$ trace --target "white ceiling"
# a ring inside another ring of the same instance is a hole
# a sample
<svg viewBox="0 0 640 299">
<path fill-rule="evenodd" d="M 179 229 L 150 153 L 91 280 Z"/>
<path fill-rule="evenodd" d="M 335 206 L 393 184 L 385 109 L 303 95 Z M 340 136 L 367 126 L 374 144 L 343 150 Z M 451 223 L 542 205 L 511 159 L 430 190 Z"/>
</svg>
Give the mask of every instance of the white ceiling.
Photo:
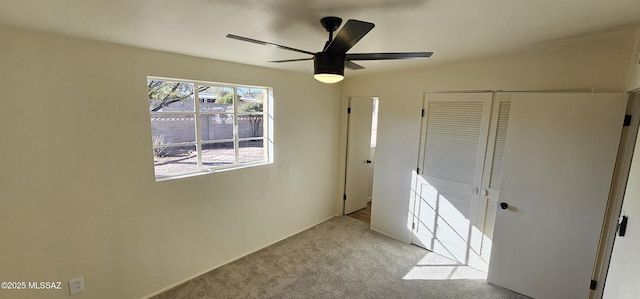
<svg viewBox="0 0 640 299">
<path fill-rule="evenodd" d="M 318 22 L 322 17 L 332 15 L 346 19 L 356 19 L 375 23 L 376 27 L 348 53 L 378 52 L 433 51 L 435 55 L 426 60 L 394 61 L 359 61 L 367 70 L 347 71 L 347 76 L 395 69 L 421 67 L 533 49 L 549 43 L 612 31 L 629 30 L 640 27 L 640 2 L 636 0 L 305 0 L 22 0 L 0 0 L 0 23 L 152 49 L 241 63 L 311 73 L 312 61 L 273 64 L 265 61 L 282 59 L 305 58 L 304 54 L 229 39 L 224 36 L 231 33 L 314 52 L 320 51 L 329 35 Z"/>
</svg>

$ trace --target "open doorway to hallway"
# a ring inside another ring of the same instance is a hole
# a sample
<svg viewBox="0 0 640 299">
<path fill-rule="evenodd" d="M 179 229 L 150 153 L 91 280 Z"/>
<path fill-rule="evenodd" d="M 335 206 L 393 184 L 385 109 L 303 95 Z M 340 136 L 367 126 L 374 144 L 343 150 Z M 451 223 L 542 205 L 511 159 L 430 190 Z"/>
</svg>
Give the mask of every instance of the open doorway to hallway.
<svg viewBox="0 0 640 299">
<path fill-rule="evenodd" d="M 370 224 L 372 204 L 373 172 L 374 167 L 377 130 L 378 112 L 379 101 L 377 97 L 350 97 L 348 105 L 347 140 L 345 185 L 343 214 L 348 215 Z"/>
</svg>

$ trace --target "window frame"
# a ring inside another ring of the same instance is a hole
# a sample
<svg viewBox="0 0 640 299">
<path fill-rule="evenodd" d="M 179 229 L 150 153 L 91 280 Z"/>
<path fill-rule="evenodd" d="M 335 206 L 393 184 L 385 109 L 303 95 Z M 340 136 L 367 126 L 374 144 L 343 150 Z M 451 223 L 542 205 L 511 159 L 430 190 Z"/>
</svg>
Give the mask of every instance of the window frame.
<svg viewBox="0 0 640 299">
<path fill-rule="evenodd" d="M 196 170 L 178 174 L 168 175 L 156 175 L 156 166 L 154 161 L 154 174 L 156 182 L 200 175 L 263 165 L 273 164 L 273 88 L 271 87 L 242 84 L 235 84 L 185 79 L 181 79 L 153 76 L 147 76 L 147 85 L 152 80 L 187 83 L 193 86 L 193 98 L 194 104 L 193 111 L 174 111 L 166 112 L 149 110 L 149 118 L 152 134 L 151 134 L 153 154 L 155 157 L 155 150 L 159 148 L 186 146 L 195 146 L 197 159 Z M 200 86 L 227 88 L 233 89 L 233 112 L 224 111 L 224 114 L 233 115 L 233 121 L 232 138 L 212 140 L 203 140 L 202 135 L 201 121 L 204 116 L 223 114 L 219 112 L 202 111 L 199 95 Z M 187 117 L 194 117 L 194 124 L 195 142 L 182 142 L 155 144 L 154 139 L 152 117 L 165 114 L 183 115 Z M 203 146 L 214 144 L 219 144 L 233 142 L 234 160 L 231 164 L 212 166 L 204 166 L 203 161 Z M 264 97 L 262 102 L 263 106 L 262 112 L 240 112 L 238 92 L 239 88 L 263 89 Z M 258 115 L 262 115 L 262 137 L 240 137 L 239 118 L 243 115 Z M 259 161 L 241 162 L 240 145 L 243 142 L 261 140 L 265 158 Z"/>
</svg>

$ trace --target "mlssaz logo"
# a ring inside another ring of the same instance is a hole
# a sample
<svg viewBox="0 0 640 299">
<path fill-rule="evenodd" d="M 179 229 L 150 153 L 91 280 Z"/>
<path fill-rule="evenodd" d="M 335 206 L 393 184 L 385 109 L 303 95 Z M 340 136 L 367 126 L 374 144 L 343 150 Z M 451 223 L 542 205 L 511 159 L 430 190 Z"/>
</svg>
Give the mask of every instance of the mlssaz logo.
<svg viewBox="0 0 640 299">
<path fill-rule="evenodd" d="M 60 282 L 29 282 L 29 289 L 42 289 L 46 290 L 51 289 L 56 289 L 61 290 L 62 288 L 62 283 Z"/>
</svg>

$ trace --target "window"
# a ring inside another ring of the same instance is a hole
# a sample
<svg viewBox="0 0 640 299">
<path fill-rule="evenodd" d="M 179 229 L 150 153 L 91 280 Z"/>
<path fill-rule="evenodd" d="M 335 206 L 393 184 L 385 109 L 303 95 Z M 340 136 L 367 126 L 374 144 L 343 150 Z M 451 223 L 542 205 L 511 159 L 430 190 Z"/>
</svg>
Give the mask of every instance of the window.
<svg viewBox="0 0 640 299">
<path fill-rule="evenodd" d="M 206 173 L 221 169 L 228 169 L 268 163 L 272 161 L 271 149 L 272 145 L 269 133 L 272 120 L 270 116 L 272 97 L 270 88 L 148 77 L 148 90 L 155 177 L 159 180 L 191 174 Z"/>
</svg>

